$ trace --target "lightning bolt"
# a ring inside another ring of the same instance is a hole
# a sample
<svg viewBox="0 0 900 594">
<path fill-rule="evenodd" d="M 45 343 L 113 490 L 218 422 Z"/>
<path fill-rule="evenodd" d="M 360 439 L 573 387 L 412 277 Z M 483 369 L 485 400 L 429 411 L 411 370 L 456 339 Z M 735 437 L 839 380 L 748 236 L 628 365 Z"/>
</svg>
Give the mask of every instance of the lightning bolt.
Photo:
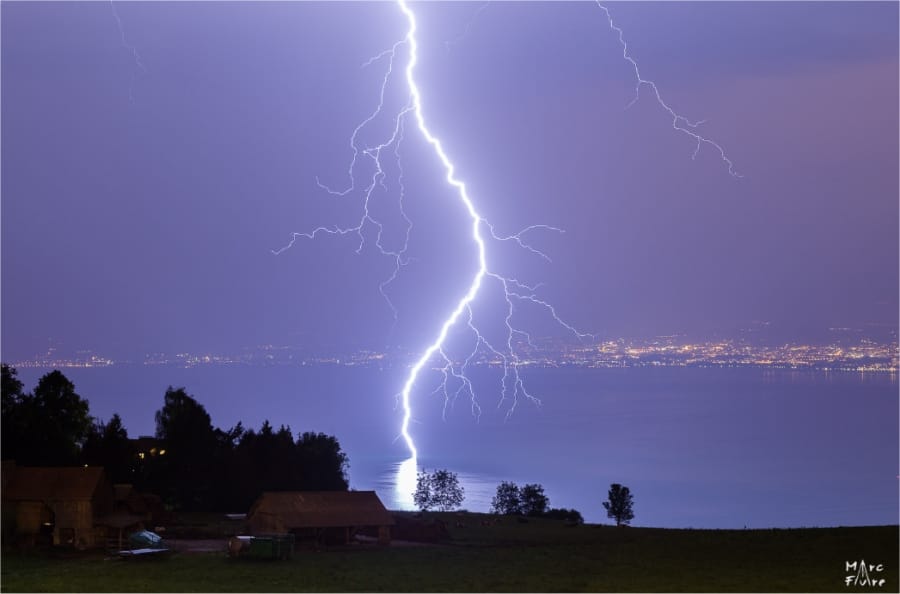
<svg viewBox="0 0 900 594">
<path fill-rule="evenodd" d="M 376 107 L 352 132 L 349 142 L 352 154 L 347 173 L 349 183 L 342 189 L 336 189 L 316 178 L 316 183 L 327 194 L 337 199 L 359 196 L 361 207 L 359 218 L 351 225 L 320 226 L 310 231 L 292 233 L 288 243 L 272 252 L 277 255 L 291 248 L 300 239 L 314 240 L 326 236 L 357 236 L 356 252 L 361 253 L 374 231 L 374 246 L 381 255 L 394 259 L 393 271 L 378 288 L 397 320 L 398 311 L 390 299 L 388 290 L 404 266 L 411 261 L 407 251 L 413 225 L 403 208 L 405 193 L 400 149 L 409 119 L 442 166 L 446 184 L 453 189 L 470 222 L 471 239 L 477 250 L 478 268 L 464 293 L 443 321 L 434 339 L 412 364 L 398 397 L 403 416 L 399 433 L 411 456 L 399 466 L 396 479 L 398 495 L 409 495 L 415 486 L 418 453 L 409 428 L 413 420 L 411 400 L 422 372 L 432 359 L 439 359 L 441 380 L 434 391 L 444 395 L 444 415 L 462 394 L 469 397 L 473 417 L 480 417 L 481 407 L 467 371 L 481 353 L 502 367 L 497 409 L 505 408 L 508 419 L 522 398 L 540 406 L 541 401 L 529 392 L 520 371 L 519 344 L 524 343 L 534 346 L 531 335 L 513 321 L 519 305 L 535 306 L 547 314 L 564 329 L 580 339 L 593 338 L 562 318 L 553 305 L 539 296 L 540 285 L 503 275 L 489 265 L 488 246 L 501 242 L 511 242 L 532 255 L 550 261 L 546 254 L 534 246 L 530 238 L 537 233 L 563 233 L 559 228 L 542 224 L 531 225 L 513 234 L 500 233 L 478 210 L 441 141 L 428 126 L 423 107 L 422 94 L 414 75 L 419 61 L 416 17 L 406 0 L 396 1 L 408 24 L 406 36 L 361 65 L 364 69 L 379 63 L 386 63 Z M 637 81 L 633 103 L 637 101 L 642 85 L 652 89 L 660 106 L 673 117 L 673 128 L 697 141 L 694 158 L 704 144 L 717 148 L 731 175 L 739 176 L 721 146 L 695 131 L 702 122 L 693 122 L 676 113 L 663 100 L 654 82 L 642 78 L 636 62 L 629 55 L 622 30 L 615 25 L 608 10 L 598 3 L 605 12 L 611 29 L 618 33 L 624 57 L 634 68 Z M 505 300 L 505 340 L 501 345 L 490 342 L 475 324 L 474 302 L 486 283 L 495 283 Z M 385 225 L 373 213 L 373 204 L 389 193 L 387 157 L 396 161 L 397 209 L 404 222 L 403 238 L 399 246 L 387 247 L 384 238 Z M 462 361 L 455 360 L 445 349 L 449 334 L 455 326 L 471 334 L 471 349 Z M 395 67 L 402 50 L 406 52 L 407 59 L 402 78 L 406 97 L 393 112 L 389 109 L 388 90 L 400 80 Z M 390 124 L 376 143 L 363 142 L 364 132 L 385 120 Z"/>
<path fill-rule="evenodd" d="M 672 119 L 672 128 L 692 138 L 697 143 L 691 159 L 696 159 L 703 144 L 708 145 L 716 151 L 726 166 L 730 175 L 739 178 L 744 177 L 736 171 L 732 160 L 727 156 L 723 147 L 714 141 L 698 133 L 698 128 L 707 120 L 692 121 L 674 111 L 664 100 L 655 82 L 643 78 L 637 63 L 630 54 L 623 30 L 615 24 L 609 9 L 602 4 L 600 0 L 596 0 L 597 6 L 604 12 L 610 29 L 616 32 L 622 51 L 622 58 L 630 63 L 634 71 L 636 82 L 634 99 L 625 107 L 628 109 L 639 100 L 641 87 L 645 86 L 650 88 L 658 104 Z"/>
<path fill-rule="evenodd" d="M 439 387 L 445 394 L 445 405 L 465 390 L 472 399 L 472 412 L 478 417 L 480 410 L 472 384 L 464 372 L 481 347 L 501 358 L 504 366 L 500 405 L 507 399 L 511 388 L 513 401 L 506 415 L 513 413 L 519 394 L 539 403 L 526 389 L 518 370 L 518 358 L 513 342 L 517 335 L 524 336 L 530 343 L 530 335 L 512 325 L 515 300 L 529 301 L 547 309 L 555 319 L 578 336 L 586 336 L 561 320 L 552 306 L 535 295 L 535 288 L 490 271 L 487 262 L 486 232 L 490 238 L 501 241 L 514 241 L 524 248 L 547 259 L 547 256 L 523 240 L 523 234 L 538 229 L 560 230 L 546 225 L 534 225 L 510 236 L 499 236 L 492 225 L 477 211 L 464 183 L 455 175 L 455 167 L 438 139 L 427 126 L 423 111 L 421 93 L 414 76 L 418 60 L 417 20 L 405 0 L 398 0 L 398 5 L 408 20 L 409 29 L 405 40 L 409 48 L 409 59 L 404 73 L 411 98 L 410 109 L 420 133 L 434 151 L 445 171 L 445 181 L 455 189 L 471 220 L 472 238 L 478 249 L 478 269 L 466 292 L 443 323 L 437 336 L 411 368 L 400 395 L 404 413 L 400 432 L 414 460 L 418 453 L 409 431 L 412 416 L 410 400 L 412 391 L 423 367 L 438 353 L 446 364 L 442 369 L 444 380 Z M 488 342 L 473 323 L 472 303 L 478 294 L 485 278 L 495 279 L 503 288 L 507 306 L 507 348 L 501 351 Z M 450 330 L 465 312 L 467 316 L 467 326 L 474 335 L 474 348 L 461 366 L 456 366 L 443 348 Z M 459 388 L 452 399 L 448 391 L 448 383 L 450 376 L 459 381 Z"/>
<path fill-rule="evenodd" d="M 127 41 L 122 21 L 119 15 L 113 0 L 110 0 L 110 7 L 117 24 L 123 47 L 131 53 L 135 64 L 138 68 L 146 74 L 147 70 L 142 61 L 139 53 L 136 47 L 132 45 Z M 136 78 L 135 72 L 132 72 L 131 82 L 129 86 L 129 102 L 134 104 L 133 88 Z"/>
<path fill-rule="evenodd" d="M 467 36 L 473 23 L 484 10 L 489 6 L 490 2 L 484 2 L 472 15 L 467 21 L 462 32 L 455 38 L 449 41 L 445 41 L 445 46 L 448 52 L 452 50 L 452 48 Z"/>
</svg>

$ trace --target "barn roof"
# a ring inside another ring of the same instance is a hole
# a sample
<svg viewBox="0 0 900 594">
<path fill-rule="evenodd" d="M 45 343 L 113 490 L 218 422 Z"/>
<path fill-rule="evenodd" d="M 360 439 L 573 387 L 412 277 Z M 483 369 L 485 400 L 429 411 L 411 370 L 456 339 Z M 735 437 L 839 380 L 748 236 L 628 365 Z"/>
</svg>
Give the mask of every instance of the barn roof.
<svg viewBox="0 0 900 594">
<path fill-rule="evenodd" d="M 104 471 L 102 467 L 17 467 L 9 483 L 4 489 L 2 498 L 10 500 L 91 500 L 103 477 Z"/>
<path fill-rule="evenodd" d="M 384 506 L 374 491 L 293 491 L 289 492 L 264 492 L 251 508 L 247 518 L 248 522 L 265 525 L 277 525 L 289 530 L 297 528 L 320 528 L 358 526 L 386 526 L 395 524 L 393 518 Z"/>
</svg>

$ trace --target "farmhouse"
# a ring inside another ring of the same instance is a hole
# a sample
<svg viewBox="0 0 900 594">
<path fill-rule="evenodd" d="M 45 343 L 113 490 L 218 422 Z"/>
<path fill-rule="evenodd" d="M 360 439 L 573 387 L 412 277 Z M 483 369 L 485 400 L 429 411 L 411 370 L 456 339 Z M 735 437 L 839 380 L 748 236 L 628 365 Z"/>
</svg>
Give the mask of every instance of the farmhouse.
<svg viewBox="0 0 900 594">
<path fill-rule="evenodd" d="M 114 492 L 101 467 L 17 467 L 13 464 L 3 464 L 4 484 L 3 492 L 4 524 L 4 532 L 10 531 L 18 542 L 28 544 L 70 545 L 82 548 L 102 544 L 107 531 L 99 524 L 100 518 L 112 511 L 114 503 Z"/>
<path fill-rule="evenodd" d="M 390 543 L 390 528 L 395 522 L 374 491 L 292 491 L 288 492 L 264 492 L 252 506 L 247 516 L 247 525 L 252 535 L 293 533 L 300 540 L 312 540 L 318 543 L 349 543 L 354 535 L 361 530 L 377 532 L 379 544 Z"/>
<path fill-rule="evenodd" d="M 109 545 L 112 539 L 121 548 L 123 535 L 133 530 L 140 529 L 161 515 L 159 497 L 138 493 L 131 484 L 110 485 L 102 467 L 19 467 L 12 461 L 2 461 L 2 511 L 3 537 L 24 546 L 45 545 L 61 545 L 82 548 Z"/>
</svg>

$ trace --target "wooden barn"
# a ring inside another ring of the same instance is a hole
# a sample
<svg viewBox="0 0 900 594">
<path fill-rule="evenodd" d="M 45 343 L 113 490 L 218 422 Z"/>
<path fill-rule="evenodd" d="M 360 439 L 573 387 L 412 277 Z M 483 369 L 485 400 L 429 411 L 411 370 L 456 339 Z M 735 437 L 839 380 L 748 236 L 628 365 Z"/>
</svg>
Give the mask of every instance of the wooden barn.
<svg viewBox="0 0 900 594">
<path fill-rule="evenodd" d="M 28 544 L 68 545 L 83 548 L 103 544 L 107 530 L 98 524 L 99 519 L 113 510 L 114 500 L 113 488 L 106 478 L 102 467 L 18 467 L 10 465 L 4 468 L 4 486 L 3 493 L 4 521 L 10 520 L 14 526 L 4 527 L 4 533 L 8 527 L 17 542 Z"/>
<path fill-rule="evenodd" d="M 379 543 L 386 544 L 390 542 L 390 528 L 395 522 L 374 491 L 292 491 L 288 492 L 265 492 L 254 503 L 247 516 L 248 530 L 254 535 L 290 533 L 296 535 L 298 541 L 311 541 L 317 544 L 348 544 L 357 532 L 363 530 L 377 533 Z"/>
<path fill-rule="evenodd" d="M 113 484 L 114 500 L 112 511 L 106 515 L 95 518 L 95 525 L 106 528 L 107 547 L 121 549 L 126 545 L 126 536 L 132 532 L 154 527 L 163 516 L 162 507 L 158 497 L 138 492 L 132 484 Z"/>
</svg>

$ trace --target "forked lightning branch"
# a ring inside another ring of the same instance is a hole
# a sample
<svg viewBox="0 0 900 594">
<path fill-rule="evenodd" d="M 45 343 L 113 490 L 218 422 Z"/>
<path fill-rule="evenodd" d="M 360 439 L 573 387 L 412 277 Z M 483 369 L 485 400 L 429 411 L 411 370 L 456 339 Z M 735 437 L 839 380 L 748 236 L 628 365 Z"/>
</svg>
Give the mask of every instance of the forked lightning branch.
<svg viewBox="0 0 900 594">
<path fill-rule="evenodd" d="M 434 331 L 433 340 L 412 364 L 398 397 L 403 413 L 400 433 L 411 454 L 400 473 L 415 473 L 418 451 L 410 431 L 414 395 L 422 390 L 420 375 L 426 365 L 436 359 L 442 378 L 437 390 L 444 395 L 445 408 L 461 396 L 468 398 L 475 418 L 482 413 L 468 370 L 478 353 L 488 353 L 502 362 L 502 373 L 497 390 L 497 406 L 510 416 L 523 399 L 540 405 L 540 400 L 528 390 L 521 372 L 517 345 L 532 340 L 528 330 L 513 320 L 516 312 L 522 304 L 537 306 L 564 330 L 579 338 L 589 337 L 563 318 L 551 303 L 540 297 L 539 285 L 507 275 L 491 261 L 491 248 L 499 242 L 513 242 L 534 257 L 550 259 L 532 243 L 540 232 L 562 232 L 558 227 L 537 223 L 510 235 L 499 234 L 494 225 L 483 217 L 436 132 L 428 126 L 426 91 L 420 88 L 417 81 L 419 39 L 416 14 L 405 0 L 398 0 L 397 4 L 408 24 L 406 36 L 365 63 L 365 68 L 383 64 L 384 73 L 373 109 L 369 116 L 355 127 L 350 136 L 352 155 L 348 169 L 349 183 L 344 189 L 336 189 L 319 182 L 324 191 L 340 196 L 359 195 L 361 207 L 355 225 L 323 227 L 293 233 L 289 242 L 272 253 L 279 254 L 292 247 L 298 240 L 353 235 L 359 238 L 357 253 L 367 244 L 367 233 L 374 231 L 376 250 L 393 261 L 393 272 L 378 287 L 395 317 L 399 315 L 386 290 L 410 260 L 407 251 L 414 224 L 402 209 L 405 198 L 399 148 L 410 125 L 424 139 L 443 169 L 445 182 L 453 191 L 471 224 L 457 232 L 470 238 L 477 250 L 477 270 L 468 285 L 459 287 L 459 300 Z M 642 77 L 637 64 L 629 54 L 623 31 L 615 25 L 608 9 L 598 3 L 607 30 L 616 34 L 621 45 L 623 58 L 633 66 L 636 79 L 634 104 L 644 87 L 649 89 L 658 106 L 671 116 L 673 129 L 692 138 L 696 143 L 694 158 L 705 144 L 714 149 L 733 176 L 739 177 L 722 146 L 698 133 L 699 124 L 678 114 L 664 101 L 655 83 Z M 405 240 L 399 249 L 389 249 L 381 242 L 385 227 L 371 209 L 377 190 L 386 188 L 387 171 L 399 171 L 393 186 L 400 189 L 394 198 L 405 226 L 402 230 Z M 505 300 L 505 335 L 500 343 L 489 341 L 474 321 L 477 299 L 486 283 L 492 283 L 501 289 Z M 471 338 L 468 355 L 463 359 L 452 357 L 445 350 L 449 332 L 464 325 Z M 398 76 L 405 89 L 405 100 L 395 112 L 386 113 L 386 91 Z M 388 131 L 376 143 L 363 143 L 360 136 L 376 127 L 372 123 L 389 117 Z M 574 7 L 560 5 L 559 10 L 568 10 Z"/>
</svg>

